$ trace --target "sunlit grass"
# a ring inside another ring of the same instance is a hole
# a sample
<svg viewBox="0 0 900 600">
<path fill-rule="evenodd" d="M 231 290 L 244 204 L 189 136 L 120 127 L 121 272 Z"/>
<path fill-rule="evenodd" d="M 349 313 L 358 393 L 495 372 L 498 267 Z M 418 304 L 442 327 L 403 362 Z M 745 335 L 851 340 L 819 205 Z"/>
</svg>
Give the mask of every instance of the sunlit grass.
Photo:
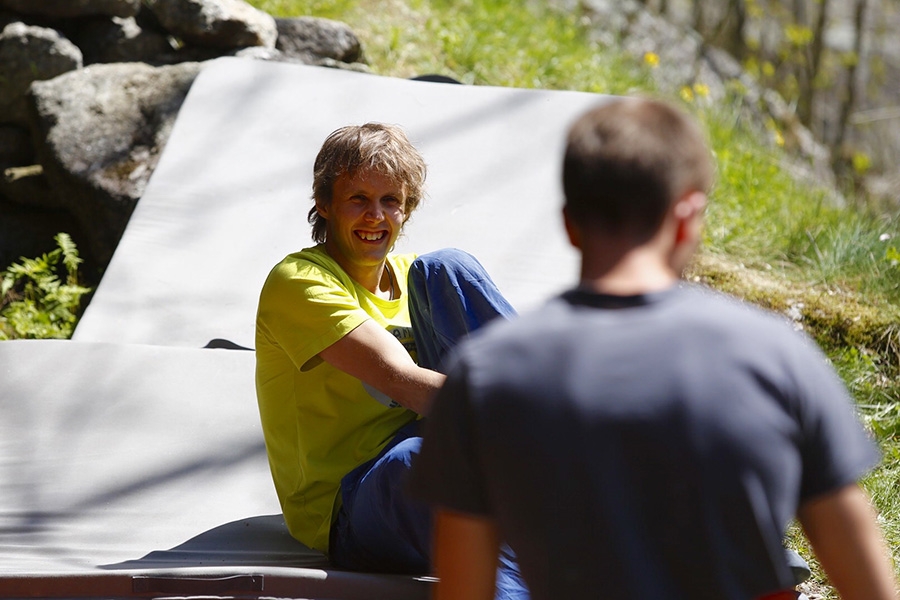
<svg viewBox="0 0 900 600">
<path fill-rule="evenodd" d="M 352 27 L 363 43 L 366 60 L 375 73 L 403 78 L 432 72 L 448 75 L 468 84 L 550 89 L 566 89 L 611 94 L 623 94 L 650 86 L 647 73 L 631 61 L 596 44 L 580 24 L 577 12 L 555 10 L 542 3 L 501 0 L 423 0 L 251 0 L 251 4 L 280 17 L 307 15 L 340 19 Z"/>
</svg>

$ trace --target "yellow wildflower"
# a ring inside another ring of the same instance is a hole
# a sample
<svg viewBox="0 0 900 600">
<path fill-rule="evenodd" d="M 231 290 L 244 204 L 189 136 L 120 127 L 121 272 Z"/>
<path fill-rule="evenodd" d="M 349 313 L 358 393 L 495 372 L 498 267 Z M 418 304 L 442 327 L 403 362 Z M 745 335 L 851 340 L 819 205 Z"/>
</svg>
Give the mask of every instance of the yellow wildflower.
<svg viewBox="0 0 900 600">
<path fill-rule="evenodd" d="M 644 55 L 644 62 L 650 66 L 654 68 L 658 66 L 659 62 L 659 57 L 656 53 L 647 51 Z"/>
<path fill-rule="evenodd" d="M 871 167 L 871 159 L 866 153 L 857 151 L 853 153 L 852 162 L 853 167 L 856 172 L 861 175 L 869 171 Z"/>
<path fill-rule="evenodd" d="M 784 137 L 783 136 L 781 132 L 777 129 L 776 128 L 773 132 L 775 142 L 779 147 L 783 147 L 785 143 Z"/>
</svg>

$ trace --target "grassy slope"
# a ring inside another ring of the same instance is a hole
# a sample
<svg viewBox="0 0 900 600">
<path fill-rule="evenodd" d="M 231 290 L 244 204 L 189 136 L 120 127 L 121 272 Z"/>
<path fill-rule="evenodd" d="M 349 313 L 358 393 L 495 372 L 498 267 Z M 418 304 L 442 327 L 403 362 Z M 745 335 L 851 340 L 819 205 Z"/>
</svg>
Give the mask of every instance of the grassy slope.
<svg viewBox="0 0 900 600">
<path fill-rule="evenodd" d="M 885 462 L 865 483 L 880 511 L 891 548 L 900 548 L 900 500 L 896 499 L 900 464 L 900 386 L 897 382 L 900 368 L 900 313 L 895 306 L 900 297 L 898 221 L 832 207 L 829 192 L 795 181 L 782 167 L 778 150 L 761 142 L 727 106 L 707 106 L 696 96 L 686 105 L 706 124 L 719 166 L 718 182 L 711 201 L 706 245 L 690 276 L 751 301 L 792 316 L 828 352 L 857 401 L 865 422 L 875 433 L 885 453 Z M 575 90 L 606 93 L 655 92 L 649 72 L 650 67 L 592 42 L 576 14 L 559 14 L 538 7 L 546 3 L 497 0 L 250 0 L 254 5 L 277 16 L 312 15 L 339 19 L 350 24 L 361 38 L 368 63 L 376 74 L 403 77 L 435 72 L 454 76 L 468 84 Z M 794 531 L 794 541 L 808 557 L 802 536 Z M 832 595 L 827 586 L 813 586 L 818 593 Z"/>
</svg>

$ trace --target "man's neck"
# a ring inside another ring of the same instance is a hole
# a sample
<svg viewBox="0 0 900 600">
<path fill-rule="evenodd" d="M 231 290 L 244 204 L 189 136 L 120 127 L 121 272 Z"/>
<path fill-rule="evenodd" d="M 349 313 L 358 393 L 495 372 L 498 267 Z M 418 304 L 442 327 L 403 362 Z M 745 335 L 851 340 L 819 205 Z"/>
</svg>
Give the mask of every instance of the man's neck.
<svg viewBox="0 0 900 600">
<path fill-rule="evenodd" d="M 352 273 L 348 271 L 348 275 L 356 281 L 362 286 L 377 296 L 392 300 L 395 293 L 393 281 L 389 271 L 389 267 L 385 261 L 381 266 L 364 269 L 355 269 Z"/>
<path fill-rule="evenodd" d="M 386 272 L 388 268 L 386 257 L 379 265 L 362 265 L 342 260 L 340 253 L 332 251 L 327 240 L 322 246 L 327 254 L 355 281 L 364 288 L 377 295 L 381 296 L 384 291 L 388 290 L 388 286 L 389 279 Z"/>
<path fill-rule="evenodd" d="M 650 244 L 625 250 L 620 248 L 610 247 L 583 254 L 582 261 L 580 285 L 584 288 L 599 293 L 622 296 L 638 295 L 660 291 L 670 288 L 678 281 L 679 276 L 666 261 L 664 256 Z"/>
<path fill-rule="evenodd" d="M 386 259 L 381 265 L 364 268 L 356 268 L 351 271 L 342 266 L 349 276 L 366 289 L 377 296 L 386 299 L 393 300 L 399 293 L 394 282 L 394 278 Z"/>
</svg>

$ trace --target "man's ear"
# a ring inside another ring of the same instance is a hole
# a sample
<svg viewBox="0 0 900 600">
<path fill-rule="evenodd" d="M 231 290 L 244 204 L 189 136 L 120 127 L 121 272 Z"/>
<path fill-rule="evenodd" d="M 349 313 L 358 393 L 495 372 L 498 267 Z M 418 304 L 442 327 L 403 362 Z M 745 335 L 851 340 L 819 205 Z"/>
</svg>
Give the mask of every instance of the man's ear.
<svg viewBox="0 0 900 600">
<path fill-rule="evenodd" d="M 564 224 L 568 239 L 572 246 L 580 250 L 581 248 L 581 232 L 579 227 L 574 222 L 566 206 L 564 206 L 562 210 Z"/>
<path fill-rule="evenodd" d="M 672 207 L 672 213 L 675 218 L 676 224 L 676 242 L 694 241 L 690 239 L 699 235 L 700 227 L 697 226 L 702 222 L 702 218 L 707 202 L 707 198 L 705 193 L 698 191 L 690 191 L 682 196 Z"/>
<path fill-rule="evenodd" d="M 320 199 L 315 199 L 315 205 L 317 214 L 324 219 L 327 219 L 328 205 Z"/>
</svg>

